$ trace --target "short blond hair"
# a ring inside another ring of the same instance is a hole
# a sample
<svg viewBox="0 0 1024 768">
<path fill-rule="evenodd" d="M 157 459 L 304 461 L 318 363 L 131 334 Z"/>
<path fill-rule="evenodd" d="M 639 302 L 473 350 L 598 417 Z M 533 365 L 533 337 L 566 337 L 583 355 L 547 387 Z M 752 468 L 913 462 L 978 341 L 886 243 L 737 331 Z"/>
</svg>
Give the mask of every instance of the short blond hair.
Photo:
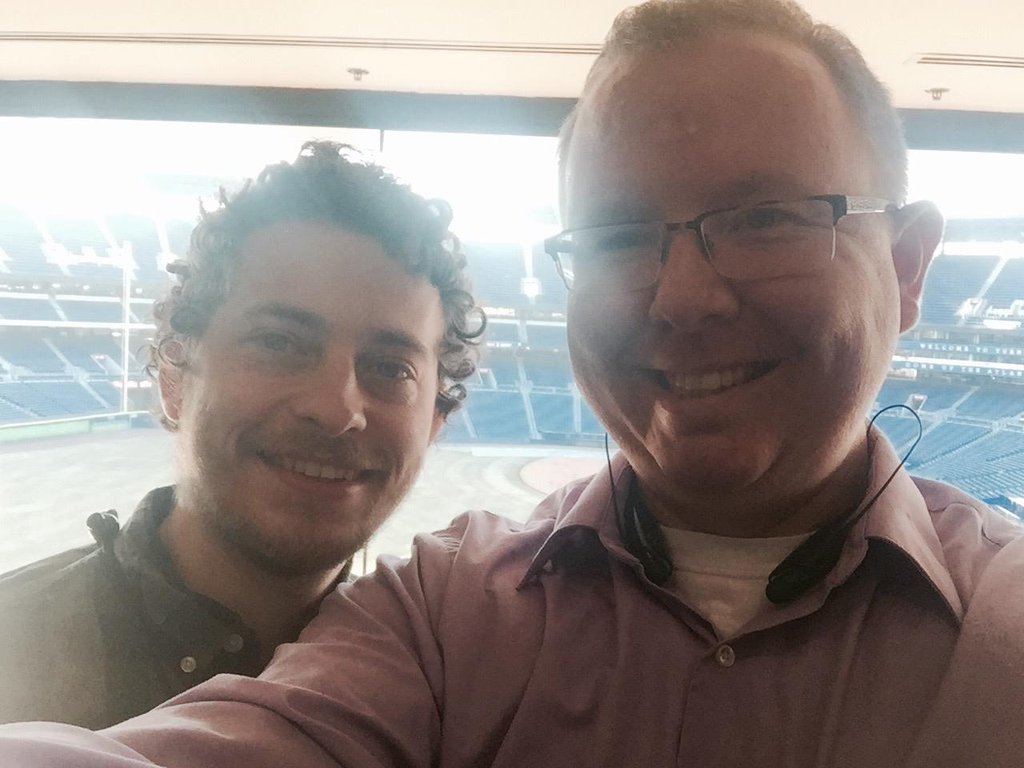
<svg viewBox="0 0 1024 768">
<path fill-rule="evenodd" d="M 810 52 L 822 62 L 861 128 L 875 159 L 877 178 L 882 187 L 881 193 L 894 202 L 903 203 L 907 193 L 907 151 L 902 125 L 888 90 L 871 71 L 859 50 L 844 34 L 832 26 L 817 22 L 800 6 L 788 0 L 650 0 L 621 12 L 614 21 L 598 57 L 589 72 L 579 102 L 583 103 L 596 80 L 595 74 L 608 60 L 621 55 L 636 56 L 676 48 L 720 31 L 754 31 L 778 37 Z M 559 177 L 564 185 L 565 166 L 578 112 L 577 105 L 563 124 L 559 138 Z"/>
</svg>

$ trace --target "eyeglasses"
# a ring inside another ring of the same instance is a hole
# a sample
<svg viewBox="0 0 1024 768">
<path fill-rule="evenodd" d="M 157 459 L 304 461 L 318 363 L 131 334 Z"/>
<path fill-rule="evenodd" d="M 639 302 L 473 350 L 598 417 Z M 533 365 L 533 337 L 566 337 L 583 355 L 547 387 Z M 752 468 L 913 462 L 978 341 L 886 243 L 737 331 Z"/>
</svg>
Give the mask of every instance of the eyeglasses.
<svg viewBox="0 0 1024 768">
<path fill-rule="evenodd" d="M 828 194 L 790 202 L 768 202 L 751 206 L 707 211 L 686 222 L 647 221 L 607 225 L 567 230 L 545 240 L 545 251 L 551 255 L 568 290 L 589 294 L 610 294 L 648 288 L 657 282 L 676 234 L 687 229 L 695 232 L 705 258 L 720 275 L 728 280 L 747 281 L 808 274 L 824 268 L 833 259 L 835 251 L 835 225 L 843 216 L 871 213 L 888 213 L 897 210 L 897 206 L 884 199 Z"/>
</svg>

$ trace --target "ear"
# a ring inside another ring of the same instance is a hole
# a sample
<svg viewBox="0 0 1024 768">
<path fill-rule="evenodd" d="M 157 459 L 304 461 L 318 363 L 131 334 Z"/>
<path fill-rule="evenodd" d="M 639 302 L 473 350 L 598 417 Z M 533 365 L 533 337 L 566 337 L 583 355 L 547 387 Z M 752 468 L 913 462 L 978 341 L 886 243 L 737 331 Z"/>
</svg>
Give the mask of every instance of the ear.
<svg viewBox="0 0 1024 768">
<path fill-rule="evenodd" d="M 162 363 L 159 368 L 158 381 L 162 410 L 165 419 L 176 429 L 181 416 L 184 384 L 184 372 L 182 368 Z"/>
<path fill-rule="evenodd" d="M 909 330 L 919 319 L 921 298 L 926 271 L 942 238 L 944 223 L 942 215 L 932 202 L 922 201 L 903 207 L 895 215 L 896 228 L 892 248 L 892 257 L 900 290 L 900 333 Z"/>
</svg>

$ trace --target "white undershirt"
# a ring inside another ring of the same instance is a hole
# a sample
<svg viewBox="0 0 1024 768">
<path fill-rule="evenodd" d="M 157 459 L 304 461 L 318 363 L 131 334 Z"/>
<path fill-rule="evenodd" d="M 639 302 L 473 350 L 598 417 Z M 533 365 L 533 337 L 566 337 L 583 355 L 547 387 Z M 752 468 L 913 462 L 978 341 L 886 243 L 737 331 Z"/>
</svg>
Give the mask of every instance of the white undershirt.
<svg viewBox="0 0 1024 768">
<path fill-rule="evenodd" d="M 766 538 L 732 538 L 672 528 L 662 527 L 675 567 L 672 580 L 668 585 L 685 603 L 711 623 L 720 639 L 729 639 L 759 613 L 770 604 L 764 593 L 768 576 L 780 562 L 811 534 Z"/>
</svg>

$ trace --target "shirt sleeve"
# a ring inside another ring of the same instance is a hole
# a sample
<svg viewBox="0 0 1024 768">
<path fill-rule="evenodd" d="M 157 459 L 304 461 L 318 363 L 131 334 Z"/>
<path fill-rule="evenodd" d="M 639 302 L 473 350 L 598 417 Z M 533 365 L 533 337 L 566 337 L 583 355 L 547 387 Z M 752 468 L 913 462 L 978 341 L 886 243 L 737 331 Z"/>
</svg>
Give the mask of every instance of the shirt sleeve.
<svg viewBox="0 0 1024 768">
<path fill-rule="evenodd" d="M 459 534 L 456 526 L 441 534 L 417 537 L 411 561 L 382 557 L 375 573 L 351 584 L 343 584 L 325 600 L 318 615 L 296 643 L 280 646 L 267 670 L 257 679 L 223 675 L 190 690 L 157 709 L 96 734 L 80 729 L 50 724 L 0 728 L 0 765 L 16 765 L 20 768 L 122 768 L 157 765 L 166 768 L 218 768 L 227 765 L 267 768 L 301 764 L 305 768 L 378 768 L 400 766 L 424 768 L 436 763 L 440 746 L 443 664 L 436 637 L 436 624 Z"/>
</svg>

